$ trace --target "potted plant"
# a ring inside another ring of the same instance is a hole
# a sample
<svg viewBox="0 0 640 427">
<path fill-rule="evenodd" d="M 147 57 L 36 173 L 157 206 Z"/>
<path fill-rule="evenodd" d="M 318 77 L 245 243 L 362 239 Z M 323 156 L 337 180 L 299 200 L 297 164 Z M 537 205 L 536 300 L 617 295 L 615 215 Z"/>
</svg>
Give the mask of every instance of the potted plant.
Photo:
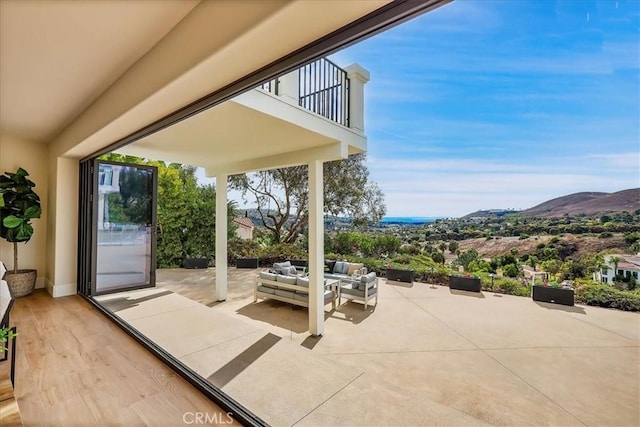
<svg viewBox="0 0 640 427">
<path fill-rule="evenodd" d="M 545 282 L 543 286 L 535 285 L 532 288 L 532 298 L 534 301 L 554 303 L 557 304 L 572 306 L 574 305 L 574 290 L 570 285 L 561 286 L 556 282 L 550 282 L 552 283 Z"/>
<path fill-rule="evenodd" d="M 15 173 L 7 172 L 0 176 L 0 216 L 2 220 L 0 227 L 0 237 L 13 244 L 14 257 L 13 270 L 7 271 L 5 278 L 14 297 L 18 297 L 30 294 L 34 290 L 37 274 L 37 269 L 18 269 L 18 242 L 28 242 L 31 238 L 34 231 L 30 221 L 41 216 L 40 198 L 33 190 L 35 183 L 28 179 L 29 173 L 20 167 Z"/>
<path fill-rule="evenodd" d="M 392 264 L 386 264 L 386 279 L 389 281 L 394 281 L 412 283 L 414 280 L 414 271 L 410 269 L 404 269 L 394 268 Z"/>
<path fill-rule="evenodd" d="M 13 339 L 18 334 L 14 333 L 14 332 L 13 328 L 7 327 L 4 327 L 0 328 L 0 353 L 4 353 L 7 348 L 8 347 L 5 347 L 9 339 Z"/>
<path fill-rule="evenodd" d="M 259 265 L 259 259 L 252 250 L 245 250 L 242 257 L 236 258 L 236 268 L 256 269 Z"/>
<path fill-rule="evenodd" d="M 480 278 L 471 276 L 469 273 L 465 276 L 449 276 L 449 288 L 452 289 L 468 291 L 477 292 L 481 292 L 481 282 Z"/>
</svg>

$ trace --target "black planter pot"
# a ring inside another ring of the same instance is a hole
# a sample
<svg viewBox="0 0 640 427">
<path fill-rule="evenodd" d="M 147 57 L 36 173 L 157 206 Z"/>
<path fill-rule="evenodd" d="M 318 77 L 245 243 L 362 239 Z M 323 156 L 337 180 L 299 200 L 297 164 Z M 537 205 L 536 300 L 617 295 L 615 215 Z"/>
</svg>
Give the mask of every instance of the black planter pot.
<svg viewBox="0 0 640 427">
<path fill-rule="evenodd" d="M 411 283 L 414 281 L 414 270 L 394 269 L 390 268 L 386 270 L 386 279 L 391 281 L 395 281 Z"/>
<path fill-rule="evenodd" d="M 533 286 L 533 300 L 536 301 L 554 303 L 563 305 L 574 306 L 574 290 L 569 288 L 558 288 L 539 286 Z"/>
<path fill-rule="evenodd" d="M 337 261 L 335 260 L 326 260 L 325 258 L 325 272 L 332 273 L 335 265 Z"/>
<path fill-rule="evenodd" d="M 449 276 L 449 288 L 452 289 L 468 291 L 475 292 L 481 292 L 481 282 L 479 278 L 467 277 L 453 276 Z"/>
<path fill-rule="evenodd" d="M 208 258 L 185 258 L 183 266 L 186 269 L 204 269 L 208 268 L 208 262 L 209 262 Z"/>
<path fill-rule="evenodd" d="M 258 258 L 237 258 L 236 261 L 236 268 L 254 269 L 258 268 Z"/>
</svg>

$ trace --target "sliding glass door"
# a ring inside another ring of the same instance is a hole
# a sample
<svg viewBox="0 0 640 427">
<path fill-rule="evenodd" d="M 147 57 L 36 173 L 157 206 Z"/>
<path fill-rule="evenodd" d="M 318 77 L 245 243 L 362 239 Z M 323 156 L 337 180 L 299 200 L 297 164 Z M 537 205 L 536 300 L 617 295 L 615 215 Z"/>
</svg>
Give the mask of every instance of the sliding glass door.
<svg viewBox="0 0 640 427">
<path fill-rule="evenodd" d="M 81 206 L 81 220 L 84 220 L 85 240 L 80 242 L 86 256 L 85 271 L 80 271 L 79 278 L 87 280 L 83 290 L 90 295 L 97 295 L 119 291 L 155 286 L 156 212 L 157 186 L 157 171 L 155 167 L 98 160 L 93 160 L 90 164 L 81 169 L 81 181 L 86 182 L 83 186 L 85 209 Z"/>
</svg>

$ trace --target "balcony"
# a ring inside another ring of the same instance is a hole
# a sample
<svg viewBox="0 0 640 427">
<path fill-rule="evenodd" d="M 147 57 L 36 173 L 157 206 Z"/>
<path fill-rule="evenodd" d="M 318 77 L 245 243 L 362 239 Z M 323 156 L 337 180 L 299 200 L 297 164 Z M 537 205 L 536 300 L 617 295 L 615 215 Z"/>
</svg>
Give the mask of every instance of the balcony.
<svg viewBox="0 0 640 427">
<path fill-rule="evenodd" d="M 350 79 L 347 71 L 326 58 L 322 58 L 300 68 L 293 72 L 265 83 L 260 88 L 275 95 L 292 95 L 288 90 L 298 88 L 297 99 L 298 105 L 343 126 L 350 127 L 350 106 L 349 102 L 350 94 Z M 287 81 L 294 81 L 294 85 L 288 86 L 284 89 L 281 83 L 283 79 Z"/>
<path fill-rule="evenodd" d="M 332 161 L 366 151 L 367 142 L 364 125 L 364 88 L 369 79 L 369 72 L 357 63 L 341 68 L 325 58 L 321 58 L 211 108 L 118 150 L 119 153 L 192 165 L 205 168 L 207 175 L 212 176 L 305 164 L 312 160 Z"/>
</svg>

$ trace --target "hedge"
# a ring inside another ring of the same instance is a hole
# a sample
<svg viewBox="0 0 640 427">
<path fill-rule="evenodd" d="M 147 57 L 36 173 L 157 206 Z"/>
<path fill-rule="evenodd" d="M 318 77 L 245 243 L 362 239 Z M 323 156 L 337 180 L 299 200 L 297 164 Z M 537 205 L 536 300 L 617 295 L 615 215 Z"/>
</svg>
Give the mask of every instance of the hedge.
<svg viewBox="0 0 640 427">
<path fill-rule="evenodd" d="M 584 304 L 609 308 L 613 308 L 626 311 L 640 311 L 640 293 L 638 290 L 630 291 L 619 290 L 610 285 L 587 280 L 577 280 L 575 288 L 575 301 Z"/>
</svg>

